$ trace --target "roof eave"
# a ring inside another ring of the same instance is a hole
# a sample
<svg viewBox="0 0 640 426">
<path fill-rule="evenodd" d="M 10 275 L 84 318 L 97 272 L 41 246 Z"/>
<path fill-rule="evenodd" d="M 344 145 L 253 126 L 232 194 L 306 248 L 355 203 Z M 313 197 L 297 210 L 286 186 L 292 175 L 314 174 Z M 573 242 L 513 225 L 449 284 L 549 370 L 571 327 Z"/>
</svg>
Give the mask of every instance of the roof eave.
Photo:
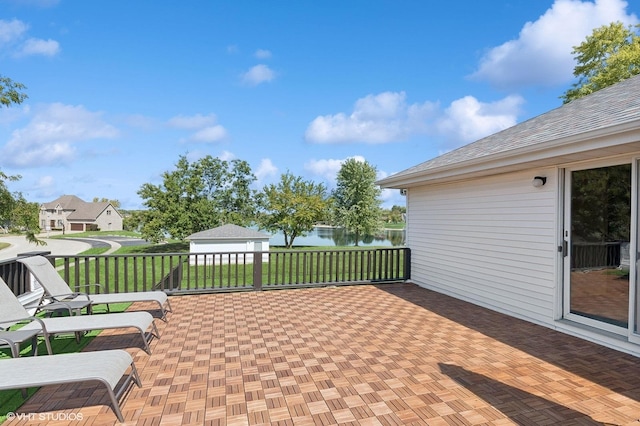
<svg viewBox="0 0 640 426">
<path fill-rule="evenodd" d="M 550 141 L 521 148 L 507 151 L 453 164 L 421 170 L 411 173 L 400 173 L 380 180 L 375 183 L 381 187 L 401 189 L 419 185 L 429 182 L 440 182 L 468 178 L 521 169 L 524 165 L 537 166 L 547 166 L 558 163 L 550 160 L 565 155 L 636 142 L 640 144 L 640 119 L 625 122 L 621 124 Z"/>
</svg>

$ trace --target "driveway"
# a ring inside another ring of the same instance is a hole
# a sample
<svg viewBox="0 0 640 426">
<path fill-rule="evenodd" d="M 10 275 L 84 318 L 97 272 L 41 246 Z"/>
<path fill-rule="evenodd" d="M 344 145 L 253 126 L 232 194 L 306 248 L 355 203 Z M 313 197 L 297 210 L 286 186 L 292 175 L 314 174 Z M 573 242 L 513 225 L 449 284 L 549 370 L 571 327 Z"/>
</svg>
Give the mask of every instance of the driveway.
<svg viewBox="0 0 640 426">
<path fill-rule="evenodd" d="M 20 254 L 37 251 L 40 252 L 49 252 L 53 255 L 72 255 L 80 253 L 94 247 L 111 247 L 106 253 L 116 250 L 122 245 L 120 239 L 110 239 L 81 238 L 75 239 L 71 238 L 61 239 L 53 239 L 40 235 L 39 238 L 48 244 L 39 246 L 28 242 L 24 236 L 0 236 L 0 243 L 4 242 L 11 244 L 11 246 L 0 250 L 0 261 L 13 258 Z"/>
</svg>

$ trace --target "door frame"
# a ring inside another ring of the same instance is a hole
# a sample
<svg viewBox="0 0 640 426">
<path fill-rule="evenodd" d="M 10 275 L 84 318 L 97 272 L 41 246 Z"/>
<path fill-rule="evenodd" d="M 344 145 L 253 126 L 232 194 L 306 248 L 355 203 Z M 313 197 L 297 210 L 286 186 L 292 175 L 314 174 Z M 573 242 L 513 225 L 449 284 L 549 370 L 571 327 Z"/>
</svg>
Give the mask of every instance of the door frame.
<svg viewBox="0 0 640 426">
<path fill-rule="evenodd" d="M 560 171 L 559 187 L 560 195 L 559 221 L 560 243 L 558 250 L 561 256 L 561 272 L 560 277 L 562 282 L 561 291 L 560 318 L 619 335 L 624 336 L 631 342 L 640 343 L 640 331 L 640 327 L 636 327 L 635 323 L 638 318 L 638 286 L 637 267 L 638 255 L 637 251 L 638 231 L 638 211 L 640 207 L 638 203 L 639 173 L 640 159 L 637 157 L 615 158 L 564 166 Z M 623 327 L 589 318 L 570 312 L 571 258 L 572 253 L 571 234 L 571 198 L 572 172 L 596 168 L 613 166 L 631 163 L 631 190 L 630 245 L 629 295 L 628 318 L 628 327 Z"/>
</svg>

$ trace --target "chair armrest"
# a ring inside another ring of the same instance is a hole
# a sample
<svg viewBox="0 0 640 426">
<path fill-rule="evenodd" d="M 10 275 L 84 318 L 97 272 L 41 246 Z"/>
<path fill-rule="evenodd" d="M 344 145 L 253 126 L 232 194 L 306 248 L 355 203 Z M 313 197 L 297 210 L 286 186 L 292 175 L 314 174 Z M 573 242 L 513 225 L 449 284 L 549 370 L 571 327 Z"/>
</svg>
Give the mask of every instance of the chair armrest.
<svg viewBox="0 0 640 426">
<path fill-rule="evenodd" d="M 47 295 L 43 296 L 44 298 L 49 299 L 55 302 L 63 302 L 66 300 L 72 300 L 80 296 L 84 296 L 87 300 L 91 300 L 88 294 L 87 293 L 79 292 L 75 292 L 73 293 L 62 294 L 56 295 Z"/>
<path fill-rule="evenodd" d="M 101 290 L 103 287 L 103 285 L 99 283 L 96 283 L 92 284 L 85 284 L 78 287 L 84 288 L 88 288 L 94 286 L 98 289 Z"/>
<path fill-rule="evenodd" d="M 8 330 L 8 328 L 15 325 L 23 322 L 28 323 L 35 321 L 39 323 L 43 331 L 47 332 L 45 324 L 40 318 L 32 316 L 29 317 L 19 318 L 2 321 L 0 321 L 0 324 L 8 324 L 10 323 L 9 327 L 5 328 L 6 327 L 0 327 L 1 330 Z"/>
</svg>

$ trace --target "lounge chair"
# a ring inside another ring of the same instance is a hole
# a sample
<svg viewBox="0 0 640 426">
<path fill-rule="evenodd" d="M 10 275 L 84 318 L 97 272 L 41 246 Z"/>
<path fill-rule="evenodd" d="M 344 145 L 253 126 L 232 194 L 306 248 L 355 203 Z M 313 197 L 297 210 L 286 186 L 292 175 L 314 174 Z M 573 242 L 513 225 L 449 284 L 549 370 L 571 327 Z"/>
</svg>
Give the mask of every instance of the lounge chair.
<svg viewBox="0 0 640 426">
<path fill-rule="evenodd" d="M 91 294 L 74 292 L 59 274 L 49 260 L 42 256 L 32 256 L 17 259 L 18 261 L 26 266 L 31 273 L 44 289 L 50 299 L 56 302 L 65 302 L 80 301 L 88 299 L 92 301 L 92 305 L 103 304 L 109 305 L 115 303 L 148 302 L 156 302 L 159 306 L 161 313 L 161 319 L 166 320 L 166 312 L 172 312 L 171 306 L 166 293 L 162 291 L 153 291 L 99 294 Z"/>
<path fill-rule="evenodd" d="M 130 354 L 123 350 L 106 350 L 102 351 L 74 353 L 35 357 L 4 359 L 0 360 L 0 390 L 21 389 L 51 385 L 97 381 L 105 385 L 111 402 L 113 411 L 120 422 L 125 422 L 118 401 L 133 380 L 139 388 L 141 384 L 140 379 Z M 130 370 L 125 379 L 121 381 L 127 370 Z"/>
<path fill-rule="evenodd" d="M 59 334 L 78 333 L 94 330 L 126 328 L 137 328 L 141 334 L 146 352 L 151 353 L 149 343 L 154 336 L 158 338 L 159 334 L 152 315 L 147 312 L 131 312 L 48 318 L 39 318 L 31 316 L 22 305 L 3 280 L 0 277 L 0 327 L 7 328 L 12 325 L 23 322 L 28 322 L 17 330 L 7 331 L 0 330 L 0 341 L 8 343 L 11 348 L 13 357 L 19 350 L 19 343 L 33 337 L 34 333 L 44 336 L 48 353 L 52 354 L 48 336 Z M 31 337 L 25 336 L 32 332 Z"/>
</svg>

